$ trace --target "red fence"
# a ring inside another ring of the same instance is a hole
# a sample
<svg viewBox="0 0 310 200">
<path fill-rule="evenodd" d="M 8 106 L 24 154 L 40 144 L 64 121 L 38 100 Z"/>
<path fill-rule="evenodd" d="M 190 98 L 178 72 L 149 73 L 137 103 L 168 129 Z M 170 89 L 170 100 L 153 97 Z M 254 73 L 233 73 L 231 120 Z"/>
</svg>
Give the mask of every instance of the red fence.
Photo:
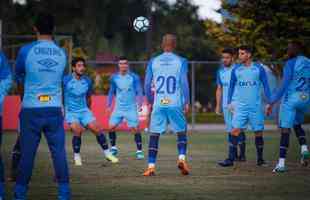
<svg viewBox="0 0 310 200">
<path fill-rule="evenodd" d="M 20 100 L 19 96 L 7 96 L 4 101 L 3 110 L 3 129 L 8 130 L 16 130 L 18 127 L 18 117 L 20 109 Z M 107 112 L 106 103 L 107 97 L 105 96 L 92 96 L 92 102 L 91 109 L 93 112 L 98 122 L 106 129 L 108 128 L 108 124 L 110 113 Z M 145 102 L 142 107 L 142 111 L 140 113 L 139 111 L 140 128 L 144 130 L 147 126 L 148 110 Z M 128 130 L 126 123 L 123 123 L 119 126 L 119 130 Z M 65 127 L 68 128 L 67 124 L 65 124 Z"/>
</svg>

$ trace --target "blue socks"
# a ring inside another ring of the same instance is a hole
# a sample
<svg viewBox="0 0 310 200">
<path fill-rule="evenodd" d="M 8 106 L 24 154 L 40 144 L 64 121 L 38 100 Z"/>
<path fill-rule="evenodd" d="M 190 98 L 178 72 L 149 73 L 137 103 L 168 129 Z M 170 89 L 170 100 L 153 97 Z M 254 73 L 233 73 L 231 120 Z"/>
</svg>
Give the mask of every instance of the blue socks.
<svg viewBox="0 0 310 200">
<path fill-rule="evenodd" d="M 27 186 L 21 185 L 16 184 L 14 190 L 14 199 L 19 200 L 19 199 L 23 200 L 26 199 L 27 191 Z"/>
<path fill-rule="evenodd" d="M 4 186 L 5 188 L 4 183 L 5 182 L 0 182 L 0 197 L 3 198 L 4 198 L 5 193 L 4 190 L 5 192 Z"/>
<path fill-rule="evenodd" d="M 71 198 L 71 194 L 70 187 L 68 183 L 59 183 L 58 188 L 58 200 L 70 200 Z"/>
<path fill-rule="evenodd" d="M 109 133 L 109 137 L 110 143 L 112 147 L 115 146 L 116 146 L 116 138 L 117 140 L 116 132 L 114 131 L 110 132 Z"/>
<path fill-rule="evenodd" d="M 160 134 L 154 133 L 153 132 L 150 136 L 149 144 L 148 161 L 149 164 L 155 164 L 156 162 L 158 149 Z"/>
<path fill-rule="evenodd" d="M 280 148 L 280 158 L 286 158 L 287 150 L 289 146 L 290 133 L 288 132 L 282 131 L 281 133 Z"/>
<path fill-rule="evenodd" d="M 187 137 L 186 132 L 180 132 L 178 133 L 177 134 L 177 146 L 179 155 L 184 155 L 185 157 L 187 150 Z"/>
<path fill-rule="evenodd" d="M 263 160 L 263 153 L 264 143 L 263 136 L 255 136 L 255 142 L 257 153 L 257 160 Z"/>
<path fill-rule="evenodd" d="M 230 134 L 229 150 L 229 154 L 228 159 L 232 161 L 234 161 L 236 159 L 236 155 L 238 142 L 238 136 L 234 136 Z"/>
<path fill-rule="evenodd" d="M 99 145 L 100 145 L 103 150 L 107 150 L 109 149 L 107 141 L 105 135 L 102 133 L 100 133 L 100 134 L 96 136 L 97 141 Z"/>
<path fill-rule="evenodd" d="M 306 139 L 305 132 L 300 124 L 298 125 L 294 125 L 294 129 L 296 136 L 298 139 L 300 145 L 306 145 Z"/>
<path fill-rule="evenodd" d="M 238 145 L 240 150 L 240 155 L 239 153 L 240 158 L 245 158 L 246 145 L 245 140 L 246 142 L 246 136 L 244 132 L 241 132 L 238 138 L 239 140 L 239 141 Z"/>
<path fill-rule="evenodd" d="M 142 137 L 140 132 L 137 132 L 134 137 L 135 139 L 135 141 L 137 148 L 138 151 L 142 151 Z"/>
<path fill-rule="evenodd" d="M 73 136 L 72 141 L 73 152 L 76 153 L 80 153 L 81 145 L 81 137 L 75 136 Z"/>
</svg>

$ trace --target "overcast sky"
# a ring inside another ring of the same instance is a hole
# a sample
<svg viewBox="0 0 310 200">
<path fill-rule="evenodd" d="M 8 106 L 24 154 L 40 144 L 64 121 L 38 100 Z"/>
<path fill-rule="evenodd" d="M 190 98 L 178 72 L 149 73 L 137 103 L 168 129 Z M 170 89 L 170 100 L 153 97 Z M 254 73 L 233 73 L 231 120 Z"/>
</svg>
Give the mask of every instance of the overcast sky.
<svg viewBox="0 0 310 200">
<path fill-rule="evenodd" d="M 221 14 L 216 11 L 217 9 L 218 11 L 221 7 L 221 0 L 191 0 L 193 4 L 199 6 L 198 15 L 203 19 L 210 19 L 219 23 L 223 22 L 222 21 L 222 19 Z M 176 2 L 176 0 L 167 0 L 168 2 L 172 4 Z"/>
</svg>

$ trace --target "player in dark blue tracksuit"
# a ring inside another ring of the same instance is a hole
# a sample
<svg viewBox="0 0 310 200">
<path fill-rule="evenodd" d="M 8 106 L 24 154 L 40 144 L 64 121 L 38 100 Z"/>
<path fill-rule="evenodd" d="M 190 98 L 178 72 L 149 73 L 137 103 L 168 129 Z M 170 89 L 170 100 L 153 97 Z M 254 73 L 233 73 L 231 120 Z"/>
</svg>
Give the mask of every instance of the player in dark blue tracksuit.
<svg viewBox="0 0 310 200">
<path fill-rule="evenodd" d="M 14 190 L 14 200 L 25 200 L 33 168 L 35 156 L 41 137 L 41 131 L 45 135 L 51 154 L 56 174 L 56 178 L 58 183 L 58 200 L 70 200 L 69 177 L 65 146 L 65 134 L 63 124 L 63 115 L 61 110 L 62 104 L 62 80 L 67 61 L 66 53 L 52 41 L 52 33 L 54 26 L 54 21 L 53 17 L 47 14 L 42 14 L 37 17 L 35 24 L 38 40 L 21 48 L 16 61 L 16 80 L 24 80 L 18 84 L 24 86 L 24 92 L 20 117 L 20 134 L 21 156 L 18 168 L 18 173 Z"/>
</svg>

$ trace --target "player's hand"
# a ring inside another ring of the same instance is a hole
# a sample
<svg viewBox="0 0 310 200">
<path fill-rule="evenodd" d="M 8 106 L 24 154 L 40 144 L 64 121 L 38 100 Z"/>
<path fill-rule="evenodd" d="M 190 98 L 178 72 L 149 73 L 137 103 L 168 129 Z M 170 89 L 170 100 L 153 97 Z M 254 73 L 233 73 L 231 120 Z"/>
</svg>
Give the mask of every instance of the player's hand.
<svg viewBox="0 0 310 200">
<path fill-rule="evenodd" d="M 184 109 L 184 113 L 187 114 L 189 113 L 190 109 L 190 105 L 189 104 L 185 104 Z"/>
<path fill-rule="evenodd" d="M 267 104 L 265 108 L 265 113 L 268 117 L 269 116 L 272 114 L 272 105 L 268 104 Z"/>
<path fill-rule="evenodd" d="M 215 109 L 215 113 L 218 115 L 221 115 L 221 111 L 220 106 L 217 105 Z"/>
<path fill-rule="evenodd" d="M 234 107 L 231 103 L 227 105 L 228 110 L 232 113 L 234 113 Z"/>
</svg>

